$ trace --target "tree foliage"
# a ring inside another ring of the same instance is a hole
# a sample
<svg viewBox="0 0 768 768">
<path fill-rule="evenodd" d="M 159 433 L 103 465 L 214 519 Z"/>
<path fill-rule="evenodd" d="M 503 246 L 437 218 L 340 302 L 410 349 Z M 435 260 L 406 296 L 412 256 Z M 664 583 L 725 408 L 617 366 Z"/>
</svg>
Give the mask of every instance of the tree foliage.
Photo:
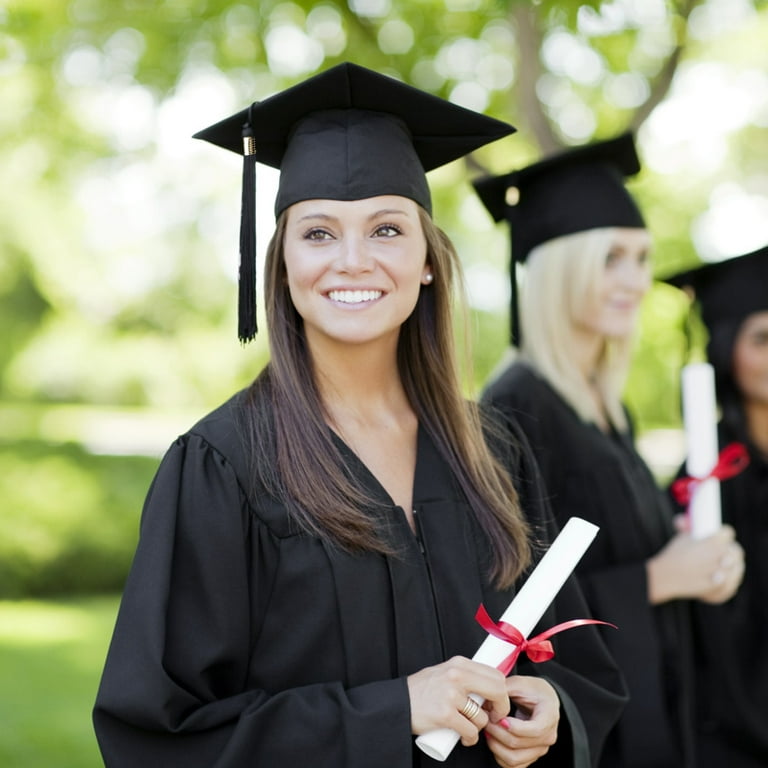
<svg viewBox="0 0 768 768">
<path fill-rule="evenodd" d="M 490 373 L 506 342 L 506 232 L 492 224 L 467 184 L 473 174 L 506 171 L 563 147 L 632 130 L 637 134 L 645 169 L 632 183 L 654 235 L 657 274 L 694 263 L 707 250 L 747 251 L 752 240 L 768 235 L 744 222 L 768 218 L 768 84 L 764 63 L 768 16 L 765 0 L 261 0 L 6 0 L 0 4 L 0 254 L 0 405 L 73 403 L 150 407 L 168 412 L 183 405 L 206 411 L 250 379 L 268 356 L 264 335 L 244 351 L 236 342 L 235 303 L 239 162 L 189 138 L 195 130 L 341 60 L 352 60 L 515 124 L 519 133 L 432 174 L 437 220 L 456 242 L 467 269 L 475 333 L 476 387 Z M 648 299 L 628 399 L 641 427 L 678 424 L 677 374 L 686 354 L 686 301 L 671 289 L 657 288 Z M 0 423 L 0 442 L 45 438 L 44 430 L 14 431 Z M 119 432 L 111 436 L 116 450 L 123 448 Z"/>
</svg>

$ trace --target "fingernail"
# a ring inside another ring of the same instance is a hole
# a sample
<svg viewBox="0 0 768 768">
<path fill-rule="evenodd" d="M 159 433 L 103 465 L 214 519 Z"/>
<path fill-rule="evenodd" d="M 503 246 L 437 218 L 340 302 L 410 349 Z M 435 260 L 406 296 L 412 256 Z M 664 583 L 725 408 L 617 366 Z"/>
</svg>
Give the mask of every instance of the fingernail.
<svg viewBox="0 0 768 768">
<path fill-rule="evenodd" d="M 507 718 L 503 718 L 499 721 L 499 725 L 508 730 L 511 726 L 511 724 Z"/>
</svg>

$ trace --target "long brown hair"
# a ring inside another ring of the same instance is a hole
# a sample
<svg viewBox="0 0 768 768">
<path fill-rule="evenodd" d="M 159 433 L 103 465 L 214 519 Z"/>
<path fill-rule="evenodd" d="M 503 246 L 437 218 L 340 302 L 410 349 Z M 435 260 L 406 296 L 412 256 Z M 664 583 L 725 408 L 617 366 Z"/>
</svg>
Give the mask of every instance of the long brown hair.
<svg viewBox="0 0 768 768">
<path fill-rule="evenodd" d="M 301 319 L 290 298 L 283 255 L 287 214 L 282 213 L 267 251 L 265 267 L 265 300 L 271 361 L 252 386 L 249 412 L 254 479 L 286 504 L 295 522 L 304 529 L 331 540 L 345 550 L 390 553 L 390 548 L 377 529 L 375 519 L 365 512 L 377 503 L 364 495 L 346 468 L 324 416 L 325 411 L 314 376 Z M 398 367 L 407 396 L 422 426 L 427 430 L 458 481 L 479 522 L 488 535 L 492 554 L 489 575 L 498 586 L 509 586 L 531 561 L 528 528 L 520 510 L 518 496 L 509 474 L 487 446 L 478 408 L 463 397 L 456 363 L 452 307 L 455 284 L 460 278 L 459 258 L 449 239 L 420 207 L 420 217 L 427 244 L 427 260 L 434 276 L 433 283 L 422 288 L 414 311 L 401 328 L 398 349 Z M 267 395 L 270 411 L 259 405 Z"/>
</svg>

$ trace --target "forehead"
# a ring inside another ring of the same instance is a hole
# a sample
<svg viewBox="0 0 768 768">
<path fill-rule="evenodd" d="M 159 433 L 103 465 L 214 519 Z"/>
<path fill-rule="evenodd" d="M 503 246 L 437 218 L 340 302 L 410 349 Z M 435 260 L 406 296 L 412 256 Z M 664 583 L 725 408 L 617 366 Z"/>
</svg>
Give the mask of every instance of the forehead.
<svg viewBox="0 0 768 768">
<path fill-rule="evenodd" d="M 740 335 L 744 336 L 748 334 L 768 332 L 768 309 L 750 314 L 744 321 L 740 330 Z"/>
<path fill-rule="evenodd" d="M 419 207 L 416 202 L 406 197 L 395 195 L 383 195 L 356 200 L 346 201 L 331 199 L 313 199 L 300 201 L 287 208 L 289 223 L 312 217 L 323 218 L 331 218 L 343 220 L 374 217 L 380 215 L 392 215 L 412 217 L 418 218 Z"/>
<path fill-rule="evenodd" d="M 651 236 L 648 230 L 643 228 L 639 228 L 619 227 L 614 229 L 613 241 L 614 245 L 621 247 L 632 248 L 649 248 L 651 244 Z"/>
</svg>

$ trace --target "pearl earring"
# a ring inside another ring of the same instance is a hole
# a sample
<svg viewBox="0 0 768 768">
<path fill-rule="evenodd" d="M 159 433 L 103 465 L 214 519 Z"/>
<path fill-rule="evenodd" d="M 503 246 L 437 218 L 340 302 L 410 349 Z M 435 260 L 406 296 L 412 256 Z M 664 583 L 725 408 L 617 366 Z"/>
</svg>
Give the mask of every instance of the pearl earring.
<svg viewBox="0 0 768 768">
<path fill-rule="evenodd" d="M 424 281 L 427 285 L 428 284 L 432 283 L 433 279 L 433 274 L 431 273 L 426 273 L 424 277 Z"/>
</svg>

